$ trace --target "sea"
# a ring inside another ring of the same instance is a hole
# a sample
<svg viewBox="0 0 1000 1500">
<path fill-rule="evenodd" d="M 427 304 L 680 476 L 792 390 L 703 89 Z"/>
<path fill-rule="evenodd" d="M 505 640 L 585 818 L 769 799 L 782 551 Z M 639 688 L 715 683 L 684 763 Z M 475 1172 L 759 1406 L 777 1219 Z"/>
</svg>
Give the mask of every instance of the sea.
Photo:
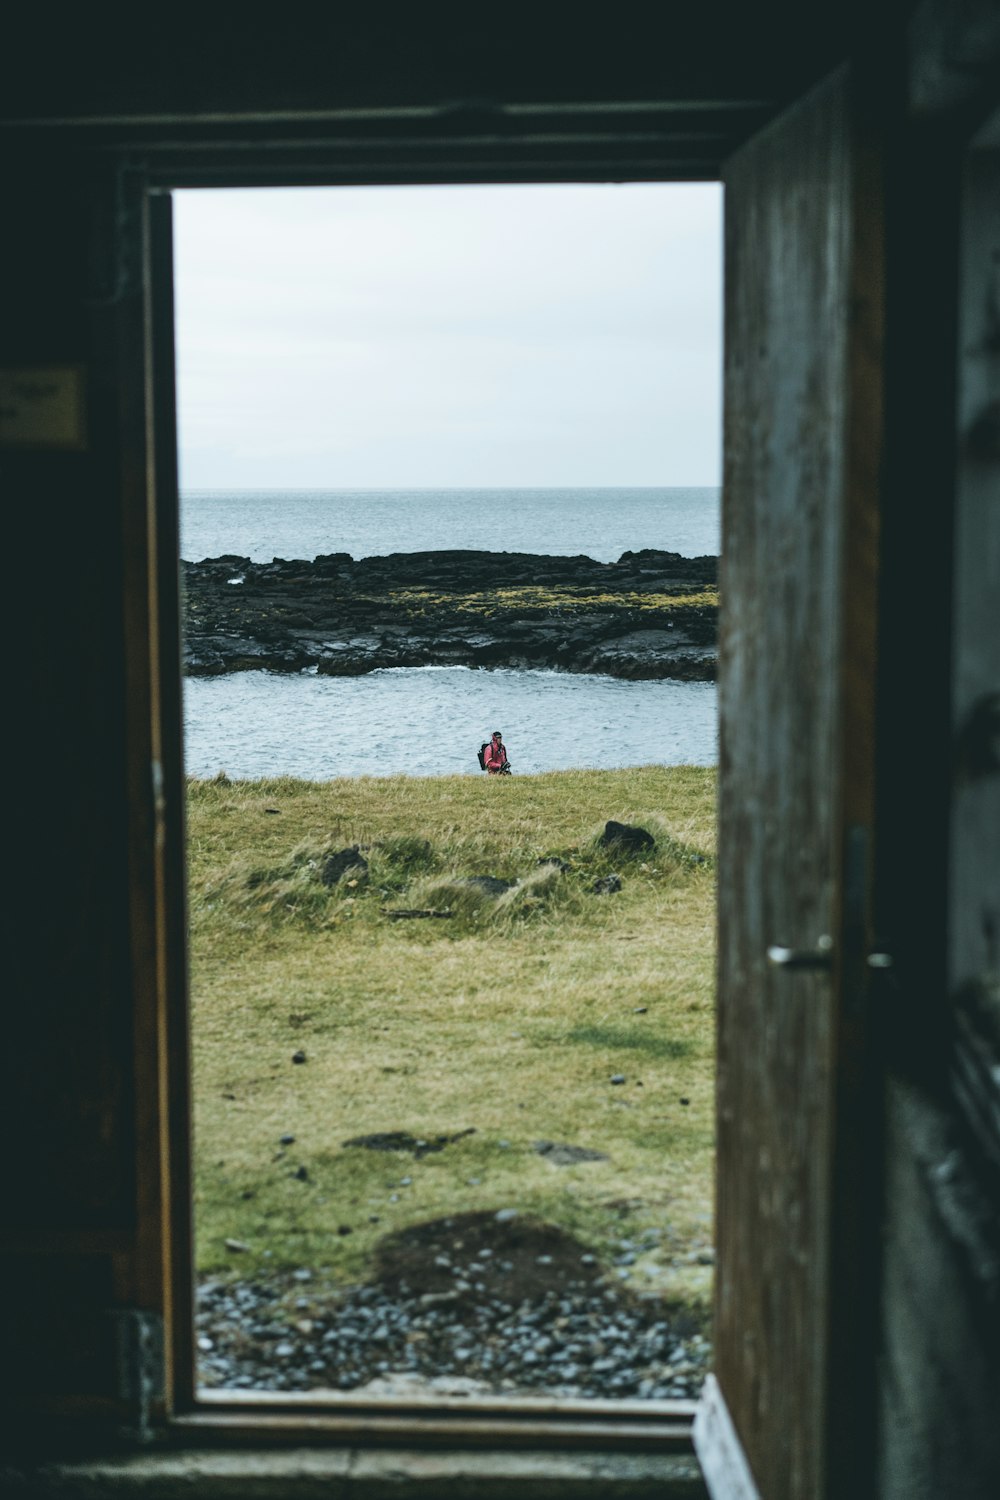
<svg viewBox="0 0 1000 1500">
<path fill-rule="evenodd" d="M 632 682 L 592 674 L 437 667 L 381 670 L 356 679 L 252 672 L 184 679 L 185 771 L 195 777 L 227 776 L 242 780 L 289 775 L 312 780 L 369 775 L 480 775 L 476 751 L 494 729 L 501 728 L 515 775 L 581 767 L 601 769 L 643 765 L 714 765 L 718 757 L 715 684 L 664 681 Z M 230 554 L 260 562 L 341 552 L 360 557 L 452 548 L 586 556 L 605 563 L 643 547 L 674 551 L 686 556 L 719 555 L 721 498 L 716 487 L 612 488 L 186 491 L 181 500 L 181 557 L 193 561 Z"/>
</svg>

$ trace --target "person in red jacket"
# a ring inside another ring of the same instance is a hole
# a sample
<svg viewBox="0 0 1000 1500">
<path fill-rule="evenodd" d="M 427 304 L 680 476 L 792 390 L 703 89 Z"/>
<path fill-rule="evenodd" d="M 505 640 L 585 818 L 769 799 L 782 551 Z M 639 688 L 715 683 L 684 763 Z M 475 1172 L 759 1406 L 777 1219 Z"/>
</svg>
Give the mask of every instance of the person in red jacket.
<svg viewBox="0 0 1000 1500">
<path fill-rule="evenodd" d="M 507 754 L 500 731 L 494 731 L 489 745 L 485 754 L 485 768 L 490 775 L 502 774 L 509 774 L 509 766 Z"/>
</svg>

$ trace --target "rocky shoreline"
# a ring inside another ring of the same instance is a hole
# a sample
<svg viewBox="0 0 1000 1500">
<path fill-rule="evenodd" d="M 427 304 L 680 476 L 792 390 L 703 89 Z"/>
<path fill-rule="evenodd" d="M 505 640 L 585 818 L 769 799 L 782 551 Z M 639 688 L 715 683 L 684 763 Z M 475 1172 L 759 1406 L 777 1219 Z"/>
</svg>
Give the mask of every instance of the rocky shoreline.
<svg viewBox="0 0 1000 1500">
<path fill-rule="evenodd" d="M 322 555 L 311 561 L 275 559 L 267 564 L 232 555 L 181 564 L 185 671 L 190 675 L 213 675 L 249 670 L 351 676 L 389 667 L 455 666 L 551 669 L 632 679 L 715 680 L 718 559 L 650 550 L 624 553 L 615 563 L 599 563 L 590 558 L 454 550 L 398 554 L 354 560 L 347 554 Z"/>
</svg>

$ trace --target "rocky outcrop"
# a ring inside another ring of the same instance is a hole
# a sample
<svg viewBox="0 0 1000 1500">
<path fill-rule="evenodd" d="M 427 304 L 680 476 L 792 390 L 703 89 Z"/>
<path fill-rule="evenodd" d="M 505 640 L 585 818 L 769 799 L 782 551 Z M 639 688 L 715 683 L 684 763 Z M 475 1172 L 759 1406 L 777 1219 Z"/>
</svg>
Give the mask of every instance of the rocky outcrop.
<svg viewBox="0 0 1000 1500">
<path fill-rule="evenodd" d="M 448 665 L 555 669 L 635 679 L 671 678 L 712 680 L 716 664 L 717 559 L 648 550 L 624 553 L 616 563 L 599 563 L 589 558 L 467 551 L 407 553 L 357 560 L 344 553 L 262 564 L 234 555 L 181 564 L 185 627 L 185 671 L 194 676 L 255 669 L 296 673 L 310 668 L 328 675 L 359 675 L 379 668 Z"/>
</svg>

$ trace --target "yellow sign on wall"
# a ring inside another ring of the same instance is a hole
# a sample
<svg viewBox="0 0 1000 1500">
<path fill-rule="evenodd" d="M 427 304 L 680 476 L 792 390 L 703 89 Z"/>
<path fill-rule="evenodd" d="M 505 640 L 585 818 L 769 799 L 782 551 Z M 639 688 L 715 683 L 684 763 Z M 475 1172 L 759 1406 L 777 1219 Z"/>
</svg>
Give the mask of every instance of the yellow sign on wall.
<svg viewBox="0 0 1000 1500">
<path fill-rule="evenodd" d="M 0 448 L 15 448 L 81 450 L 86 447 L 85 378 L 83 369 L 78 367 L 0 368 Z"/>
</svg>

